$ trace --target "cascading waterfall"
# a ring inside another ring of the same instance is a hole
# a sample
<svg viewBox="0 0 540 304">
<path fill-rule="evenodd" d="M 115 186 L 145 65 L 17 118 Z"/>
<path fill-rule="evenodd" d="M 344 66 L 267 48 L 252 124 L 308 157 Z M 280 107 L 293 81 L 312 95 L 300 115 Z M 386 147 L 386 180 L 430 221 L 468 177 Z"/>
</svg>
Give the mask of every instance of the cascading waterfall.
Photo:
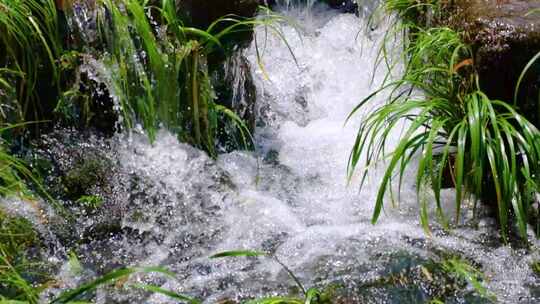
<svg viewBox="0 0 540 304">
<path fill-rule="evenodd" d="M 347 288 L 344 297 L 351 303 L 412 303 L 429 299 L 430 288 L 443 288 L 444 282 L 423 283 L 408 293 L 385 287 L 367 288 L 396 269 L 409 269 L 423 261 L 440 259 L 442 251 L 456 253 L 481 266 L 487 277 L 487 287 L 504 303 L 533 303 L 540 292 L 538 279 L 534 277 L 528 264 L 539 255 L 489 243 L 496 231 L 491 221 L 485 218 L 478 229 L 461 228 L 448 233 L 437 231 L 429 238 L 418 225 L 414 178 L 405 179 L 399 208 L 386 208 L 386 213 L 376 226 L 370 223 L 377 187 L 377 172 L 370 176 L 370 183 L 359 193 L 356 178 L 347 186 L 346 165 L 361 114 L 344 126 L 345 119 L 356 104 L 383 80 L 384 70 L 372 74 L 383 29 L 374 31 L 364 28 L 365 21 L 351 14 L 341 14 L 308 1 L 307 7 L 290 6 L 287 0 L 285 13 L 303 25 L 300 30 L 284 24 L 283 32 L 297 59 L 297 64 L 281 39 L 270 34 L 264 42 L 264 28 L 256 29 L 265 74 L 258 67 L 255 44 L 245 51 L 257 86 L 257 126 L 255 136 L 256 153 L 236 151 L 212 160 L 202 152 L 177 141 L 175 136 L 162 130 L 153 146 L 143 135 L 118 136 L 112 148 L 118 171 L 111 190 L 116 205 L 109 210 L 121 227 L 121 232 L 110 236 L 88 239 L 77 248 L 86 271 L 73 275 L 65 264 L 57 274 L 58 287 L 68 287 L 120 266 L 160 265 L 177 274 L 177 281 L 139 275 L 132 280 L 149 280 L 165 288 L 204 299 L 206 303 L 265 295 L 286 294 L 294 284 L 283 269 L 271 259 L 240 258 L 210 261 L 209 256 L 220 251 L 239 249 L 262 250 L 273 254 L 293 271 L 306 286 L 326 286 L 335 282 Z M 166 297 L 133 291 L 127 294 L 110 290 L 97 292 L 97 302 L 174 303 Z M 97 217 L 88 216 L 77 231 L 82 234 L 96 225 Z M 457 290 L 450 298 L 457 303 L 470 299 L 470 290 Z M 451 204 L 454 193 L 447 189 L 444 199 Z M 58 289 L 50 288 L 42 297 L 57 293 Z"/>
</svg>

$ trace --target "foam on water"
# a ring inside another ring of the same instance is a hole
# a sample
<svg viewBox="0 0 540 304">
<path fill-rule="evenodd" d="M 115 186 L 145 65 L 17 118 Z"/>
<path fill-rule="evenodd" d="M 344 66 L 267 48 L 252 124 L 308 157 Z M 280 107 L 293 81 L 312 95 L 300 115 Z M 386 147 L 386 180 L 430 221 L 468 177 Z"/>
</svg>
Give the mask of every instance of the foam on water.
<svg viewBox="0 0 540 304">
<path fill-rule="evenodd" d="M 533 303 L 528 286 L 539 286 L 528 265 L 536 256 L 500 245 L 490 247 L 481 240 L 491 237 L 495 228 L 489 224 L 477 229 L 457 229 L 449 235 L 440 233 L 428 239 L 418 224 L 414 178 L 405 179 L 399 209 L 388 208 L 377 225 L 370 223 L 380 172 L 374 172 L 370 183 L 359 193 L 357 179 L 347 186 L 346 165 L 362 112 L 345 126 L 345 119 L 356 104 L 373 89 L 372 72 L 381 32 L 366 33 L 362 20 L 357 16 L 315 8 L 308 15 L 304 9 L 290 9 L 286 14 L 298 19 L 303 28 L 299 32 L 290 26 L 283 26 L 284 34 L 298 61 L 297 66 L 283 41 L 272 35 L 263 43 L 264 29 L 257 29 L 258 46 L 264 54 L 263 63 L 269 79 L 258 68 L 255 45 L 246 51 L 257 83 L 259 119 L 255 135 L 257 153 L 237 152 L 222 155 L 215 161 L 196 149 L 179 143 L 173 135 L 162 130 L 153 146 L 142 136 L 120 139 L 116 147 L 121 170 L 130 182 L 115 187 L 129 191 L 121 226 L 129 229 L 130 233 L 87 244 L 86 262 L 101 270 L 124 265 L 161 265 L 176 273 L 179 281 L 157 281 L 162 287 L 203 298 L 209 303 L 228 298 L 241 298 L 287 292 L 292 283 L 283 269 L 269 259 L 208 260 L 209 256 L 220 251 L 238 249 L 264 250 L 273 253 L 308 286 L 339 281 L 349 286 L 377 277 L 382 269 L 376 260 L 383 254 L 402 251 L 430 259 L 437 250 L 454 251 L 478 263 L 487 274 L 489 289 L 496 293 L 502 303 Z M 170 303 L 169 299 L 159 295 L 153 295 L 139 302 L 152 303 Z M 59 281 L 72 279 L 63 270 L 58 275 Z M 453 192 L 446 190 L 444 197 L 451 203 Z M 376 85 L 385 74 L 381 71 L 373 80 Z M 115 294 L 116 301 L 135 298 Z M 99 300 L 105 304 L 110 298 L 100 294 Z"/>
</svg>

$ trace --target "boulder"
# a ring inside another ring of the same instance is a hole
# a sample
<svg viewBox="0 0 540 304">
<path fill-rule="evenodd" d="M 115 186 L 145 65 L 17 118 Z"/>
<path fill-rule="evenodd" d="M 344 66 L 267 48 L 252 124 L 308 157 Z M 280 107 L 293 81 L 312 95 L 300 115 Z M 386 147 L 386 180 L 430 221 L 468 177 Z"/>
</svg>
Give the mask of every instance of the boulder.
<svg viewBox="0 0 540 304">
<path fill-rule="evenodd" d="M 443 23 L 465 34 L 464 39 L 473 47 L 475 64 L 480 76 L 480 87 L 493 99 L 499 99 L 510 103 L 514 102 L 514 93 L 518 79 L 529 61 L 540 51 L 540 10 L 540 0 L 457 0 L 450 8 L 452 12 Z M 540 117 L 538 105 L 540 84 L 540 60 L 534 64 L 526 75 L 520 87 L 516 105 L 521 113 L 525 114 L 536 126 L 540 125 Z"/>
</svg>

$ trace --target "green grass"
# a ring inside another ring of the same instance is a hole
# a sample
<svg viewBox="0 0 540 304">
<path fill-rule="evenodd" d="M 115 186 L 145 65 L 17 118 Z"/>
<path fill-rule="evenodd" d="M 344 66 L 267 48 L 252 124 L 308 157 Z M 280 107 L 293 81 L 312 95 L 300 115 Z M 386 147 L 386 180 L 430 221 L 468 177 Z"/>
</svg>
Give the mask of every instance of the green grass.
<svg viewBox="0 0 540 304">
<path fill-rule="evenodd" d="M 16 72 L 17 76 L 12 82 L 16 84 L 19 117 L 19 121 L 27 118 L 33 120 L 40 120 L 42 108 L 40 101 L 40 96 L 36 96 L 35 91 L 40 73 L 47 70 L 51 87 L 57 87 L 58 73 L 56 62 L 62 51 L 62 45 L 58 28 L 58 17 L 54 0 L 0 0 L 0 56 L 0 68 L 6 68 Z"/>
<path fill-rule="evenodd" d="M 482 297 L 489 300 L 491 302 L 496 303 L 497 301 L 496 296 L 485 287 L 483 283 L 486 279 L 483 273 L 464 259 L 456 258 L 452 258 L 442 262 L 442 269 L 450 274 L 454 275 L 458 279 L 466 282 L 471 285 L 478 294 Z"/>
<path fill-rule="evenodd" d="M 29 283 L 27 278 L 31 277 L 36 281 L 43 280 L 44 276 L 38 272 L 39 264 L 28 256 L 30 248 L 40 246 L 38 236 L 30 222 L 25 218 L 9 215 L 0 208 L 0 300 L 6 297 L 17 300 L 26 301 L 30 303 L 37 303 L 38 295 L 40 289 L 35 287 Z"/>
<path fill-rule="evenodd" d="M 5 303 L 6 298 L 29 303 L 37 303 L 41 287 L 33 285 L 30 281 L 35 282 L 44 280 L 45 276 L 38 272 L 41 265 L 35 258 L 28 255 L 30 248 L 35 253 L 40 251 L 40 244 L 38 236 L 30 222 L 24 218 L 8 214 L 0 207 L 0 303 Z M 3 140 L 0 144 L 0 199 L 5 199 L 9 197 L 15 197 L 32 203 L 33 195 L 32 188 L 34 188 L 45 197 L 49 198 L 51 203 L 60 212 L 64 211 L 47 193 L 37 178 L 22 161 L 8 153 Z M 0 129 L 1 136 L 14 126 L 8 126 Z"/>
<path fill-rule="evenodd" d="M 67 216 L 63 207 L 53 198 L 50 195 L 42 184 L 41 179 L 37 173 L 32 171 L 25 162 L 11 154 L 9 150 L 9 141 L 2 138 L 11 130 L 25 124 L 9 125 L 0 126 L 0 198 L 17 197 L 24 200 L 31 201 L 35 198 L 34 194 L 39 194 L 51 204 L 59 213 Z"/>
<path fill-rule="evenodd" d="M 69 48 L 80 47 L 98 59 L 106 63 L 109 89 L 120 106 L 122 124 L 126 130 L 131 130 L 140 125 L 147 133 L 152 142 L 155 138 L 157 130 L 163 127 L 177 134 L 180 140 L 205 150 L 216 156 L 217 134 L 225 122 L 237 128 L 242 147 L 249 147 L 251 136 L 245 123 L 232 111 L 219 104 L 210 82 L 207 60 L 212 54 L 224 52 L 222 42 L 232 35 L 252 30 L 253 26 L 264 25 L 268 30 L 283 36 L 278 24 L 285 21 L 284 17 L 277 15 L 262 7 L 260 17 L 251 19 L 230 15 L 217 20 L 206 29 L 193 28 L 184 25 L 177 14 L 176 2 L 171 0 L 148 1 L 126 0 L 98 0 L 97 5 L 105 9 L 98 9 L 99 16 L 98 21 L 100 48 L 95 50 L 93 45 L 76 46 L 62 40 L 61 20 L 57 12 L 54 0 L 0 0 L 0 55 L 4 55 L 5 59 L 0 59 L 0 88 L 9 87 L 14 90 L 18 104 L 17 118 L 14 122 L 29 120 L 56 119 L 55 114 L 73 119 L 73 100 L 80 100 L 81 120 L 86 120 L 85 127 L 93 114 L 92 101 L 78 93 L 76 88 L 64 89 L 73 83 L 68 78 L 76 71 L 77 59 L 66 67 L 66 60 L 79 50 Z M 50 84 L 37 79 L 45 74 L 49 77 Z"/>
<path fill-rule="evenodd" d="M 540 276 L 540 261 L 536 260 L 537 261 L 533 261 L 530 266 L 531 268 L 531 269 L 536 276 Z"/>
<path fill-rule="evenodd" d="M 28 168 L 24 162 L 10 154 L 8 150 L 7 143 L 2 137 L 5 134 L 11 129 L 17 126 L 15 125 L 9 125 L 0 127 L 0 198 L 10 197 L 11 196 L 16 196 L 29 198 L 31 195 L 26 183 L 35 183 L 38 187 L 39 190 L 44 190 L 38 180 Z"/>
<path fill-rule="evenodd" d="M 433 11 L 439 9 L 439 0 L 385 0 L 381 5 L 382 9 L 388 12 L 395 13 L 400 20 L 407 23 L 416 24 L 422 20 L 430 9 L 432 13 Z"/>
<path fill-rule="evenodd" d="M 403 76 L 395 81 L 387 81 L 382 88 L 365 98 L 352 112 L 351 116 L 381 95 L 390 91 L 383 104 L 367 115 L 361 124 L 349 161 L 349 177 L 360 166 L 364 166 L 362 186 L 369 170 L 380 161 L 385 161 L 387 165 L 378 191 L 372 221 L 376 222 L 381 214 L 386 197 L 389 193 L 393 202 L 392 183 L 396 179 L 399 191 L 405 171 L 414 164 L 418 163 L 416 179 L 420 208 L 420 219 L 423 227 L 429 232 L 428 199 L 421 194 L 424 187 L 430 186 L 434 195 L 437 217 L 445 228 L 450 225 L 442 208 L 440 193 L 448 171 L 456 188 L 455 213 L 454 220 L 458 224 L 463 208 L 463 200 L 468 197 L 474 201 L 472 209 L 475 213 L 479 198 L 496 207 L 503 239 L 507 241 L 512 217 L 523 240 L 527 238 L 527 223 L 535 216 L 530 195 L 537 189 L 540 157 L 540 132 L 510 105 L 504 102 L 490 99 L 480 91 L 472 59 L 472 50 L 461 41 L 459 34 L 448 28 L 436 28 L 426 29 L 405 23 L 406 48 L 399 58 L 405 61 Z M 403 128 L 397 144 L 390 152 L 384 147 L 390 136 Z M 381 51 L 383 60 L 391 70 L 396 66 L 395 59 L 385 51 Z"/>
<path fill-rule="evenodd" d="M 86 299 L 90 293 L 101 287 L 116 284 L 116 288 L 121 286 L 128 288 L 142 290 L 154 293 L 162 294 L 172 299 L 177 300 L 183 303 L 197 304 L 201 302 L 188 296 L 184 295 L 152 285 L 139 283 L 126 283 L 131 275 L 146 273 L 158 274 L 169 279 L 175 279 L 174 274 L 163 268 L 159 267 L 133 267 L 117 269 L 72 289 L 65 290 L 48 302 L 49 304 L 60 303 L 92 303 Z M 27 274 L 23 275 L 20 271 L 28 271 L 32 265 L 14 265 L 11 258 L 7 252 L 0 247 L 0 287 L 2 287 L 0 294 L 0 303 L 18 303 L 33 304 L 42 303 L 40 300 L 40 293 L 49 286 L 47 282 L 40 284 L 31 283 L 27 278 Z"/>
<path fill-rule="evenodd" d="M 176 14 L 177 9 L 174 1 L 166 0 L 160 1 L 158 6 L 145 6 L 135 0 L 112 1 L 106 0 L 103 3 L 111 17 L 101 16 L 100 28 L 102 37 L 110 55 L 105 57 L 111 79 L 112 93 L 118 100 L 121 106 L 123 124 L 127 130 L 131 130 L 139 123 L 146 132 L 152 142 L 155 138 L 157 130 L 162 126 L 177 134 L 179 139 L 207 151 L 212 155 L 216 155 L 216 139 L 220 120 L 228 120 L 236 126 L 246 147 L 250 137 L 249 130 L 241 119 L 232 111 L 220 105 L 211 87 L 207 62 L 208 56 L 222 48 L 222 40 L 229 35 L 248 30 L 253 26 L 263 25 L 276 32 L 280 32 L 275 23 L 285 19 L 268 11 L 259 19 L 244 19 L 234 16 L 226 16 L 214 22 L 205 30 L 184 26 Z M 151 22 L 158 22 L 164 26 L 159 34 Z M 148 12 L 153 12 L 158 20 L 150 20 Z"/>
</svg>

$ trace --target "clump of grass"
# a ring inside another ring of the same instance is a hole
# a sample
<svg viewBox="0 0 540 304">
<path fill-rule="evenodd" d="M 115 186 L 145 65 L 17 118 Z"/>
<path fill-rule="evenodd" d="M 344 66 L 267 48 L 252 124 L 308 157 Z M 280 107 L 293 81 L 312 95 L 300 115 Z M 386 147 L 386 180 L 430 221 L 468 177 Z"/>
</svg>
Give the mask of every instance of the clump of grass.
<svg viewBox="0 0 540 304">
<path fill-rule="evenodd" d="M 271 29 L 278 30 L 271 23 L 283 20 L 279 16 L 267 13 L 264 18 L 254 19 L 244 19 L 234 16 L 226 16 L 214 22 L 205 30 L 184 26 L 176 13 L 177 9 L 174 1 L 166 0 L 160 1 L 158 7 L 140 4 L 140 1 L 130 0 L 117 1 L 103 0 L 105 9 L 100 19 L 101 34 L 110 55 L 105 58 L 110 74 L 110 90 L 119 103 L 122 113 L 123 124 L 128 131 L 140 124 L 147 133 L 152 142 L 155 138 L 157 130 L 162 126 L 176 133 L 181 140 L 208 151 L 213 156 L 216 152 L 216 138 L 220 119 L 230 120 L 239 130 L 245 144 L 250 138 L 248 128 L 234 112 L 218 104 L 209 79 L 207 61 L 208 55 L 222 47 L 221 40 L 226 36 L 259 24 L 268 25 Z"/>
<path fill-rule="evenodd" d="M 460 280 L 464 281 L 471 285 L 476 292 L 482 297 L 492 302 L 496 302 L 496 296 L 485 287 L 483 283 L 485 281 L 485 277 L 483 273 L 464 259 L 456 258 L 453 258 L 443 261 L 442 266 L 443 270 L 455 276 Z"/>
<path fill-rule="evenodd" d="M 21 177 L 21 175 L 30 175 L 30 173 L 21 161 L 6 152 L 4 147 L 0 145 L 0 196 L 4 197 L 14 195 L 23 195 L 28 192 L 26 186 Z"/>
<path fill-rule="evenodd" d="M 14 300 L 18 300 L 25 301 L 29 303 L 38 303 L 38 298 L 39 288 L 35 288 L 32 284 L 28 282 L 28 277 L 36 281 L 41 281 L 45 278 L 43 274 L 38 273 L 39 265 L 36 261 L 29 256 L 30 249 L 39 246 L 39 240 L 37 234 L 34 230 L 32 224 L 27 220 L 21 217 L 9 215 L 0 208 L 0 299 L 8 298 Z"/>
<path fill-rule="evenodd" d="M 38 181 L 32 173 L 23 162 L 9 153 L 6 146 L 6 142 L 0 136 L 0 198 L 12 196 L 30 197 L 30 192 L 27 186 L 27 181 L 34 182 L 39 186 Z M 13 128 L 13 125 L 9 125 L 0 128 L 0 135 L 4 135 L 8 130 Z M 41 191 L 44 188 L 39 187 Z"/>
<path fill-rule="evenodd" d="M 14 217 L 9 215 L 0 208 L 0 245 L 8 256 L 15 257 L 29 247 L 34 245 L 38 240 L 37 235 L 33 229 L 32 224 L 27 220 L 21 217 Z"/>
<path fill-rule="evenodd" d="M 376 222 L 382 210 L 386 194 L 392 192 L 392 180 L 397 179 L 400 186 L 406 169 L 418 160 L 416 179 L 420 206 L 420 219 L 423 227 L 429 231 L 427 200 L 419 194 L 426 185 L 430 186 L 435 197 L 437 216 L 444 226 L 449 227 L 441 205 L 440 197 L 445 171 L 449 171 L 456 189 L 455 222 L 459 222 L 464 199 L 468 197 L 474 201 L 472 209 L 475 213 L 479 198 L 490 200 L 497 208 L 502 237 L 506 242 L 510 225 L 510 217 L 515 218 L 520 236 L 527 239 L 527 223 L 534 215 L 530 193 L 535 191 L 540 170 L 540 132 L 510 105 L 504 102 L 490 99 L 480 91 L 472 59 L 472 51 L 461 41 L 459 34 L 448 28 L 425 29 L 407 24 L 407 28 L 414 27 L 414 31 L 407 31 L 409 38 L 404 52 L 405 64 L 402 79 L 388 83 L 366 98 L 353 110 L 352 115 L 386 90 L 391 91 L 385 104 L 375 109 L 362 121 L 349 161 L 349 177 L 360 164 L 365 165 L 363 184 L 369 168 L 382 160 L 387 161 L 387 166 L 379 188 L 372 220 Z M 393 132 L 404 127 L 397 145 L 390 151 L 386 151 L 385 144 Z M 390 55 L 384 54 L 388 63 Z M 395 65 L 387 64 L 391 69 Z"/>
<path fill-rule="evenodd" d="M 439 8 L 439 0 L 385 0 L 381 6 L 385 11 L 390 12 L 396 13 L 398 18 L 403 22 L 414 24 L 427 21 L 425 19 L 428 12 L 432 14 L 435 9 Z"/>
<path fill-rule="evenodd" d="M 0 53 L 2 57 L 0 61 L 0 68 L 9 69 L 16 72 L 16 82 L 12 78 L 12 83 L 16 83 L 19 116 L 18 120 L 40 120 L 43 107 L 39 101 L 40 96 L 36 96 L 35 91 L 40 73 L 45 70 L 49 71 L 48 75 L 51 87 L 57 88 L 58 72 L 56 65 L 56 60 L 62 52 L 62 43 L 60 36 L 57 12 L 54 0 L 0 0 Z"/>
</svg>

